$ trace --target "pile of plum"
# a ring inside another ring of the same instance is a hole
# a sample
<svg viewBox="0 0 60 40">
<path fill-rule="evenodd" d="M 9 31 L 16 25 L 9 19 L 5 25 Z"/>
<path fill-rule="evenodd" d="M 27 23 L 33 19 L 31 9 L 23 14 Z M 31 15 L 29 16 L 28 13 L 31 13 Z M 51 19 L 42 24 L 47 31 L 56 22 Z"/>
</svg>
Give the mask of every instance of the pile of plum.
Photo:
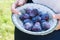
<svg viewBox="0 0 60 40">
<path fill-rule="evenodd" d="M 46 11 L 46 13 L 41 13 L 43 12 L 36 10 L 38 9 L 32 9 L 32 10 L 27 8 L 23 10 L 25 10 L 25 13 L 22 13 L 22 15 L 20 15 L 19 19 L 22 21 L 25 29 L 30 31 L 37 32 L 45 31 L 49 29 L 50 28 L 49 19 L 50 16 L 49 15 Z"/>
</svg>

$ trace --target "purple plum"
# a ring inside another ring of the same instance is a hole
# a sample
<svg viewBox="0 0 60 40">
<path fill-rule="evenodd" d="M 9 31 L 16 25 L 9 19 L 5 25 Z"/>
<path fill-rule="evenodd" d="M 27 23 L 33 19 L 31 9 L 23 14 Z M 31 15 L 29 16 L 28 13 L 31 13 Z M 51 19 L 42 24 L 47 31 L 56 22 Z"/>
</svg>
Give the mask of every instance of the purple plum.
<svg viewBox="0 0 60 40">
<path fill-rule="evenodd" d="M 31 17 L 33 17 L 37 15 L 38 14 L 38 10 L 37 9 L 33 9 L 30 14 Z"/>
<path fill-rule="evenodd" d="M 19 18 L 22 20 L 30 18 L 29 17 L 29 15 L 27 14 L 22 14 Z"/>
<path fill-rule="evenodd" d="M 49 14 L 44 14 L 41 16 L 42 20 L 49 20 Z"/>
<path fill-rule="evenodd" d="M 23 22 L 24 18 L 23 15 L 22 15 L 18 18 L 21 19 Z"/>
<path fill-rule="evenodd" d="M 25 13 L 23 16 L 26 20 L 27 19 L 29 18 L 29 15 Z"/>
<path fill-rule="evenodd" d="M 26 19 L 25 18 L 24 23 L 28 22 L 32 22 L 30 19 Z"/>
<path fill-rule="evenodd" d="M 41 17 L 39 16 L 35 16 L 37 17 L 33 17 L 32 20 L 34 22 L 40 21 L 39 22 L 41 21 Z"/>
<path fill-rule="evenodd" d="M 38 32 L 42 30 L 42 29 L 39 22 L 36 22 L 32 29 L 32 31 Z"/>
<path fill-rule="evenodd" d="M 33 25 L 33 23 L 27 22 L 25 24 L 25 29 L 27 30 L 31 30 L 31 29 Z"/>
<path fill-rule="evenodd" d="M 25 10 L 27 11 L 25 12 L 29 14 L 30 12 L 31 14 L 31 9 L 27 8 Z"/>
<path fill-rule="evenodd" d="M 50 24 L 47 22 L 43 22 L 42 25 L 43 29 L 47 30 L 48 29 L 50 28 Z"/>
</svg>

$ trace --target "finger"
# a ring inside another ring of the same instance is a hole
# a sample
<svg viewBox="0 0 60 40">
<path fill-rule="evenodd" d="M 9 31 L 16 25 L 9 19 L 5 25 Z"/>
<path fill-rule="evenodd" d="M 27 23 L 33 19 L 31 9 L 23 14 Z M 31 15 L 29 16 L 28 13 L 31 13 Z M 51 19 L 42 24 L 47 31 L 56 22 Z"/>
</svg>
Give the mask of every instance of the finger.
<svg viewBox="0 0 60 40">
<path fill-rule="evenodd" d="M 60 28 L 60 21 L 59 19 L 58 24 L 56 28 L 56 30 L 59 30 Z"/>
<path fill-rule="evenodd" d="M 53 16 L 54 19 L 59 19 L 60 21 L 60 14 L 56 14 L 54 15 Z"/>
</svg>

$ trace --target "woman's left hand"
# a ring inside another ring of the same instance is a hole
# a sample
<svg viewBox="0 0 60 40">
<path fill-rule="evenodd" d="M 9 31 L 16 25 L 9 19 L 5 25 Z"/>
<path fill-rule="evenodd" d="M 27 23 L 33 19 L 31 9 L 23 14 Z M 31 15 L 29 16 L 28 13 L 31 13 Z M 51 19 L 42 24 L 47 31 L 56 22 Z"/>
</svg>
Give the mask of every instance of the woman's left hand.
<svg viewBox="0 0 60 40">
<path fill-rule="evenodd" d="M 52 16 L 54 17 L 53 18 L 57 19 L 58 21 L 59 19 L 57 26 L 55 30 L 59 30 L 60 28 L 60 14 L 56 14 Z"/>
</svg>

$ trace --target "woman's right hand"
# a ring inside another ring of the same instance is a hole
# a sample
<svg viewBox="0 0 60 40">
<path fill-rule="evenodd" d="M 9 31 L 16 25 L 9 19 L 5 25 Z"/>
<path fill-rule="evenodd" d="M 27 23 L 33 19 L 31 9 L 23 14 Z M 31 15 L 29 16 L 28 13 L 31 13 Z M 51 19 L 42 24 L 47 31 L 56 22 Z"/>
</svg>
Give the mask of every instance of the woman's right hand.
<svg viewBox="0 0 60 40">
<path fill-rule="evenodd" d="M 16 9 L 17 6 L 21 6 L 25 4 L 26 2 L 26 0 L 16 0 L 12 5 L 11 9 L 12 13 L 17 14 L 21 15 L 20 14 L 22 13 L 17 10 Z"/>
</svg>

